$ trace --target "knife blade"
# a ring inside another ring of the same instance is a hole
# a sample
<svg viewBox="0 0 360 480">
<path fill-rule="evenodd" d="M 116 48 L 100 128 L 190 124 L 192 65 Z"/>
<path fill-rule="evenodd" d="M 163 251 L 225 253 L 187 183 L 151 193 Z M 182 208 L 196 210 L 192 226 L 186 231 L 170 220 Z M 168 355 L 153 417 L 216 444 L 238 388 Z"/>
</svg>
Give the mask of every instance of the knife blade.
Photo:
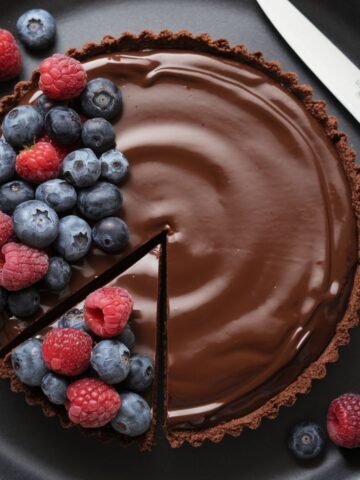
<svg viewBox="0 0 360 480">
<path fill-rule="evenodd" d="M 256 0 L 274 26 L 290 46 L 320 80 L 355 118 L 360 123 L 360 69 L 353 63 L 318 29 L 293 5 L 287 0 Z"/>
</svg>

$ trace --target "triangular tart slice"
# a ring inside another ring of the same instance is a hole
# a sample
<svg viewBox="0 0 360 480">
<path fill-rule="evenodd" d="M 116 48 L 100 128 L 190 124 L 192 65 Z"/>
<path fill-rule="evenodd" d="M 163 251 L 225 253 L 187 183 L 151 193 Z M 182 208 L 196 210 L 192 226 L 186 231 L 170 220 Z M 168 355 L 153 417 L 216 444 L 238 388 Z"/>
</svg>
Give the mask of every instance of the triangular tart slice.
<svg viewBox="0 0 360 480">
<path fill-rule="evenodd" d="M 156 356 L 157 344 L 157 309 L 159 293 L 159 265 L 161 248 L 157 247 L 106 285 L 120 287 L 129 292 L 134 301 L 134 308 L 128 323 L 135 337 L 135 342 L 130 354 L 140 354 L 148 356 L 156 368 L 157 360 Z M 39 387 L 30 387 L 21 382 L 16 375 L 11 364 L 11 351 L 0 363 L 0 373 L 1 377 L 10 379 L 11 391 L 25 394 L 26 402 L 30 405 L 40 405 L 46 416 L 57 416 L 64 428 L 69 428 L 75 425 L 69 419 L 65 407 L 61 405 L 55 405 L 48 400 Z M 104 441 L 114 439 L 122 445 L 126 445 L 136 440 L 141 450 L 147 450 L 152 447 L 156 420 L 156 380 L 151 387 L 141 394 L 151 407 L 152 415 L 152 421 L 149 431 L 138 437 L 129 437 L 119 434 L 109 425 L 95 429 L 79 427 L 83 434 L 95 436 Z M 53 328 L 58 326 L 59 320 L 57 320 L 39 331 L 35 337 L 42 338 Z M 79 310 L 83 310 L 84 301 L 73 306 Z M 121 396 L 121 388 L 117 387 Z"/>
</svg>

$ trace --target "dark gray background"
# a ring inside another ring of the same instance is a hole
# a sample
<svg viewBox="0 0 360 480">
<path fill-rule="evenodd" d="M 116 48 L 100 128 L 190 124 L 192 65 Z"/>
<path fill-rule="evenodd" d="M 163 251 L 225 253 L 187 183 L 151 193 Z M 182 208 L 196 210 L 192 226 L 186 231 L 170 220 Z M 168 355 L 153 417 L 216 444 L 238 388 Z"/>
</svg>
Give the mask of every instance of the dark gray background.
<svg viewBox="0 0 360 480">
<path fill-rule="evenodd" d="M 104 445 L 92 439 L 84 438 L 75 430 L 67 431 L 61 429 L 56 420 L 44 418 L 39 408 L 26 406 L 21 396 L 11 394 L 6 381 L 0 382 L 0 479 L 13 480 L 113 479 L 132 480 L 149 476 L 159 479 L 184 480 L 191 479 L 302 480 L 347 480 L 360 478 L 360 450 L 348 451 L 340 450 L 330 444 L 323 459 L 308 464 L 300 464 L 291 457 L 286 448 L 286 439 L 289 428 L 297 421 L 305 419 L 314 420 L 325 426 L 327 406 L 334 397 L 347 391 L 360 392 L 360 328 L 353 330 L 351 345 L 342 351 L 340 361 L 329 367 L 326 379 L 315 383 L 311 394 L 301 397 L 291 409 L 283 408 L 276 422 L 265 420 L 257 431 L 246 431 L 238 438 L 227 438 L 218 445 L 208 443 L 200 448 L 183 447 L 179 450 L 171 450 L 161 438 L 152 453 L 140 454 L 135 447 L 120 449 L 114 444 Z M 316 97 L 326 100 L 330 112 L 338 116 L 341 128 L 348 133 L 352 144 L 360 151 L 359 125 L 319 82 L 287 46 L 264 16 L 254 0 L 129 0 L 125 1 L 107 0 L 0 0 L 0 26 L 13 31 L 18 16 L 29 8 L 38 7 L 48 8 L 58 20 L 58 40 L 53 50 L 61 52 L 72 46 L 79 46 L 86 41 L 97 41 L 105 34 L 117 35 L 123 31 L 139 31 L 146 28 L 156 30 L 167 28 L 175 30 L 186 28 L 195 33 L 208 32 L 215 37 L 225 37 L 233 43 L 245 43 L 250 50 L 262 50 L 268 59 L 279 59 L 285 69 L 297 71 L 302 82 L 310 83 L 314 88 Z M 360 2 L 356 0 L 292 0 L 295 5 L 360 67 Z M 27 78 L 42 57 L 25 53 L 22 78 Z M 0 94 L 8 93 L 13 85 L 7 84 L 0 87 Z"/>
</svg>

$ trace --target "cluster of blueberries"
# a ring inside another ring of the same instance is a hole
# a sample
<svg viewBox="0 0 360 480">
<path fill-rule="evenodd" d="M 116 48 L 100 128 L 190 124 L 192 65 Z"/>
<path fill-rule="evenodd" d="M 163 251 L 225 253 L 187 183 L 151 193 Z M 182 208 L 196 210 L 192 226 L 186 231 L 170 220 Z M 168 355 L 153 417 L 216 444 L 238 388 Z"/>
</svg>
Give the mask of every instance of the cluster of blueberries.
<svg viewBox="0 0 360 480">
<path fill-rule="evenodd" d="M 115 131 L 110 121 L 122 111 L 122 96 L 118 87 L 109 79 L 97 78 L 88 82 L 80 97 L 74 100 L 73 107 L 50 100 L 44 95 L 40 96 L 35 106 L 17 106 L 5 116 L 2 128 L 4 137 L 0 140 L 0 210 L 12 216 L 14 231 L 18 239 L 26 245 L 40 249 L 51 246 L 58 255 L 50 259 L 49 270 L 44 280 L 46 288 L 56 291 L 64 289 L 70 281 L 72 267 L 67 263 L 79 260 L 87 254 L 93 241 L 98 247 L 106 252 L 113 253 L 123 250 L 129 242 L 128 226 L 116 214 L 122 206 L 122 195 L 117 185 L 122 182 L 128 173 L 129 163 L 123 154 L 115 148 Z M 51 140 L 62 148 L 76 145 L 77 149 L 67 154 L 61 164 L 60 177 L 48 180 L 36 187 L 16 176 L 16 151 L 31 143 L 43 133 L 44 127 Z M 34 288 L 29 288 L 23 295 L 19 294 L 12 313 L 21 317 L 25 311 L 29 317 L 37 310 L 39 303 L 38 294 Z M 88 118 L 83 124 L 79 115 L 74 108 L 78 108 Z"/>
<path fill-rule="evenodd" d="M 135 344 L 135 336 L 130 326 L 127 323 L 122 332 L 116 337 L 109 339 L 103 339 L 95 338 L 96 343 L 91 352 L 90 368 L 84 373 L 85 377 L 97 377 L 115 388 L 121 394 L 121 407 L 117 415 L 111 423 L 112 427 L 121 434 L 133 437 L 141 435 L 149 429 L 151 422 L 151 409 L 143 397 L 139 395 L 149 389 L 153 381 L 154 375 L 154 365 L 150 358 L 144 355 L 132 354 Z M 28 340 L 14 350 L 11 359 L 15 373 L 22 382 L 30 386 L 40 386 L 44 394 L 53 404 L 62 405 L 67 402 L 67 390 L 71 379 L 52 372 L 46 368 L 42 355 L 42 337 L 39 336 Z M 85 323 L 82 309 L 74 308 L 62 316 L 52 327 L 57 328 L 75 328 L 93 335 Z"/>
</svg>

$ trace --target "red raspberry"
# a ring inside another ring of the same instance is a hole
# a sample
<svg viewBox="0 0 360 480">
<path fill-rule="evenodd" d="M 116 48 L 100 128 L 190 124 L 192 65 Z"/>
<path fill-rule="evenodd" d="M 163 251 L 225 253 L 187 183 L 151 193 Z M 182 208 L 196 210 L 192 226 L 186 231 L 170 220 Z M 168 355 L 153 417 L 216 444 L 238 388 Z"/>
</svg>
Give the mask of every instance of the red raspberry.
<svg viewBox="0 0 360 480">
<path fill-rule="evenodd" d="M 42 349 L 43 358 L 47 368 L 57 373 L 65 375 L 74 376 L 83 372 L 89 367 L 92 347 L 92 338 L 86 333 L 79 329 L 67 328 L 53 328 L 45 337 L 43 342 Z"/>
<path fill-rule="evenodd" d="M 336 445 L 347 448 L 360 448 L 360 395 L 349 393 L 343 395 L 336 399 L 330 404 L 327 417 L 327 427 L 329 436 Z"/>
<path fill-rule="evenodd" d="M 0 285 L 6 289 L 12 291 L 17 291 L 28 287 L 34 284 L 44 277 L 48 269 L 48 256 L 42 251 L 20 244 L 12 242 L 6 244 L 1 248 L 0 261 Z"/>
<path fill-rule="evenodd" d="M 133 299 L 126 290 L 119 287 L 113 287 L 109 286 L 98 289 L 87 296 L 84 306 L 84 314 L 85 322 L 90 329 L 98 336 L 106 338 L 118 335 L 124 328 L 128 320 L 133 308 Z"/>
<path fill-rule="evenodd" d="M 42 142 L 38 142 L 33 146 L 20 152 L 16 158 L 16 170 L 19 175 L 30 182 L 36 183 L 40 183 L 57 177 L 60 171 L 61 161 L 55 148 L 50 143 Z"/>
<path fill-rule="evenodd" d="M 80 119 L 81 123 L 82 126 L 89 118 L 82 114 L 79 114 Z"/>
<path fill-rule="evenodd" d="M 0 28 L 0 81 L 10 80 L 16 77 L 20 73 L 21 67 L 21 56 L 19 48 L 13 36 L 9 31 Z"/>
<path fill-rule="evenodd" d="M 102 427 L 113 419 L 116 415 L 121 405 L 121 400 L 119 395 L 114 388 L 100 380 L 95 378 L 83 378 L 71 384 L 67 390 L 67 394 L 69 401 L 66 406 L 70 420 L 76 424 L 78 424 L 85 428 L 93 428 Z"/>
<path fill-rule="evenodd" d="M 87 81 L 87 74 L 82 64 L 75 59 L 65 55 L 59 54 L 54 54 L 54 55 L 42 61 L 40 65 L 40 72 L 39 87 L 44 93 L 48 97 L 55 100 L 67 100 L 78 96 L 82 91 L 86 85 Z"/>
<path fill-rule="evenodd" d="M 13 233 L 13 225 L 11 217 L 10 217 L 1 211 L 0 212 L 0 247 L 4 244 L 9 240 Z"/>
<path fill-rule="evenodd" d="M 38 142 L 43 142 L 51 144 L 54 148 L 55 149 L 59 159 L 62 162 L 66 156 L 67 155 L 73 151 L 79 148 L 79 145 L 75 145 L 67 146 L 57 144 L 47 133 L 44 133 L 38 140 Z"/>
</svg>

